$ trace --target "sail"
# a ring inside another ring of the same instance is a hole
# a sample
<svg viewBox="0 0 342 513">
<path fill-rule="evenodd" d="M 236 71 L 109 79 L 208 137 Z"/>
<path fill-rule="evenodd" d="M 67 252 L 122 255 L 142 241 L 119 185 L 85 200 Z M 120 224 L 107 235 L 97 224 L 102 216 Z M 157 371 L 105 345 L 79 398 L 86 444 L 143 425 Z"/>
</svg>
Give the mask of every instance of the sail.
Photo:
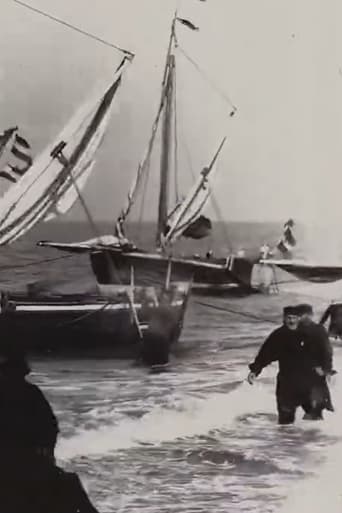
<svg viewBox="0 0 342 513">
<path fill-rule="evenodd" d="M 125 57 L 115 74 L 111 85 L 95 95 L 79 109 L 53 143 L 49 145 L 30 168 L 16 184 L 12 186 L 0 201 L 0 244 L 11 243 L 23 235 L 41 220 L 66 212 L 71 208 L 90 175 L 94 162 L 95 154 L 103 139 L 113 107 L 113 100 L 121 82 L 121 76 L 130 61 L 129 57 Z"/>
<path fill-rule="evenodd" d="M 201 215 L 197 218 L 183 231 L 182 236 L 186 238 L 201 239 L 207 237 L 211 232 L 212 228 L 212 224 L 210 219 L 203 215 Z"/>
<path fill-rule="evenodd" d="M 165 123 L 165 110 L 171 98 L 170 89 L 170 80 L 165 80 L 169 76 L 167 73 L 169 69 L 170 63 L 174 66 L 174 61 L 173 56 L 168 56 L 166 68 L 166 76 L 163 82 L 161 96 L 157 114 L 153 123 L 150 138 L 145 152 L 143 158 L 139 164 L 137 172 L 127 196 L 126 201 L 121 211 L 116 223 L 116 234 L 120 237 L 124 237 L 124 224 L 134 204 L 145 174 L 148 169 L 160 122 L 163 114 Z M 170 110 L 170 105 L 168 107 Z"/>
<path fill-rule="evenodd" d="M 161 98 L 157 114 L 153 124 L 149 142 L 143 158 L 139 164 L 137 173 L 134 179 L 130 189 L 127 195 L 126 201 L 122 209 L 116 224 L 116 231 L 119 236 L 123 236 L 123 225 L 133 206 L 145 173 L 150 161 L 151 155 L 163 109 L 165 96 L 165 90 L 164 88 Z"/>
<path fill-rule="evenodd" d="M 210 172 L 209 168 L 205 168 L 203 169 L 199 178 L 191 190 L 180 208 L 176 212 L 174 217 L 169 220 L 169 228 L 164 239 L 164 243 L 172 242 L 182 235 L 185 230 L 198 218 L 207 203 L 211 193 L 213 180 L 216 170 L 216 166 L 214 166 Z"/>
<path fill-rule="evenodd" d="M 224 138 L 214 158 L 209 167 L 205 167 L 202 171 L 199 178 L 192 188 L 180 207 L 176 210 L 174 214 L 169 220 L 168 230 L 164 239 L 164 244 L 173 242 L 178 238 L 188 232 L 189 234 L 189 227 L 194 224 L 199 218 L 211 195 L 214 178 L 217 170 L 216 162 L 218 155 L 222 148 L 225 141 Z M 207 228 L 209 227 L 208 220 L 203 216 L 202 222 L 200 222 L 201 233 L 202 231 L 202 225 Z"/>
<path fill-rule="evenodd" d="M 68 212 L 79 198 L 79 194 L 84 188 L 93 170 L 94 164 L 95 166 L 95 161 L 90 161 L 87 166 L 84 166 L 83 171 L 78 174 L 76 181 L 77 186 L 75 187 L 74 181 L 70 177 L 66 179 L 66 182 L 69 186 L 67 190 L 61 198 L 52 208 L 51 212 L 45 216 L 44 221 L 47 222 L 52 220 Z"/>
<path fill-rule="evenodd" d="M 178 46 L 175 28 L 178 22 L 193 30 L 199 30 L 190 20 L 177 17 L 177 12 L 172 22 L 171 31 L 162 82 L 162 88 L 160 101 L 158 111 L 152 127 L 152 131 L 146 152 L 140 164 L 124 205 L 116 222 L 115 232 L 118 237 L 124 237 L 124 224 L 134 204 L 137 195 L 150 162 L 150 159 L 159 126 L 161 123 L 161 145 L 160 168 L 160 179 L 156 241 L 158 248 L 164 235 L 170 215 L 169 210 L 169 187 L 172 157 L 171 149 L 174 136 L 173 130 L 176 125 L 176 116 L 175 107 L 176 103 L 175 50 Z"/>
</svg>

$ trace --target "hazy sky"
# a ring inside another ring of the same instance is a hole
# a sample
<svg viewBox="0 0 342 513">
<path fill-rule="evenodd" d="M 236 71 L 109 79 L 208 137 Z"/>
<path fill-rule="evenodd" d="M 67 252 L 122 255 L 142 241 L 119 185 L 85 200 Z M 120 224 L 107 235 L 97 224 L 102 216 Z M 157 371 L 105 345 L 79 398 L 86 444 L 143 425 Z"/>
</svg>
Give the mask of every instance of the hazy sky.
<svg viewBox="0 0 342 513">
<path fill-rule="evenodd" d="M 195 33 L 179 26 L 177 34 L 182 45 L 220 87 L 232 98 L 238 109 L 236 117 L 229 118 L 229 108 L 180 56 L 178 78 L 179 122 L 197 172 L 209 161 L 223 135 L 228 134 L 229 143 L 222 154 L 216 186 L 216 196 L 225 220 L 285 220 L 290 216 L 304 220 L 321 217 L 337 219 L 340 215 L 342 179 L 342 33 L 340 26 L 342 7 L 340 0 L 210 0 L 191 0 L 27 0 L 31 5 L 42 9 L 135 52 L 136 57 L 122 85 L 119 113 L 113 117 L 108 135 L 99 156 L 96 170 L 87 188 L 86 197 L 96 219 L 115 218 L 147 143 L 159 96 L 161 78 L 172 15 L 176 6 L 180 5 L 179 15 L 190 18 L 201 30 Z M 10 0 L 2 0 L 0 42 L 0 131 L 14 123 L 19 125 L 37 152 L 52 138 L 97 82 L 110 77 L 120 58 L 119 54 L 18 6 Z M 181 153 L 182 185 L 185 189 L 191 184 L 184 149 Z M 151 201 L 150 217 L 155 206 Z M 156 175 L 151 183 L 158 184 Z M 80 217 L 77 208 L 73 216 Z"/>
</svg>

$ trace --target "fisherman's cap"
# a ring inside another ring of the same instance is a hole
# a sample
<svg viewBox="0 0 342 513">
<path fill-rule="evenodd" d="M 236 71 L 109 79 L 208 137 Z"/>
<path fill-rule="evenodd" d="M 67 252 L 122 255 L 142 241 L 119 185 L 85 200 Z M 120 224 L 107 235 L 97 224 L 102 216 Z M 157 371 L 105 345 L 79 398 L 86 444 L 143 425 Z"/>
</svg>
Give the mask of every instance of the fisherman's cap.
<svg viewBox="0 0 342 513">
<path fill-rule="evenodd" d="M 313 309 L 312 305 L 308 304 L 300 304 L 296 306 L 297 314 L 300 316 L 307 314 L 309 315 L 313 315 Z"/>
<path fill-rule="evenodd" d="M 286 316 L 297 316 L 299 315 L 295 306 L 287 306 L 283 308 L 283 315 Z"/>
</svg>

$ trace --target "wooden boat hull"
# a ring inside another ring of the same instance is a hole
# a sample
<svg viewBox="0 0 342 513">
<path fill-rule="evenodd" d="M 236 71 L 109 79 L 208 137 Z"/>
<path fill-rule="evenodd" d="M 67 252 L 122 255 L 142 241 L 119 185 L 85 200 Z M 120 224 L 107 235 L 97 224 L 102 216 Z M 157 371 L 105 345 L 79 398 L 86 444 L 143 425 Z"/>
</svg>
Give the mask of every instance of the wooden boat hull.
<svg viewBox="0 0 342 513">
<path fill-rule="evenodd" d="M 125 293 L 120 292 L 108 294 L 108 290 L 106 295 L 89 297 L 70 295 L 55 296 L 44 294 L 34 298 L 23 295 L 11 295 L 6 298 L 6 306 L 2 308 L 0 316 L 0 340 L 9 341 L 33 355 L 50 356 L 64 356 L 82 358 L 106 356 L 129 358 L 138 356 L 141 348 L 141 340 L 137 326 L 132 313 L 132 309 Z M 157 291 L 153 288 L 140 288 L 134 300 L 134 306 L 139 322 L 140 329 L 144 336 L 154 327 L 158 326 L 158 320 L 161 316 L 170 346 L 178 341 L 182 329 L 189 289 L 184 283 L 171 286 L 169 291 Z"/>
<path fill-rule="evenodd" d="M 224 259 L 213 259 L 173 258 L 170 270 L 171 279 L 178 281 L 192 281 L 192 293 L 201 294 L 252 293 L 251 279 L 253 263 L 243 258 L 235 258 L 231 261 Z M 105 251 L 93 251 L 90 255 L 92 268 L 98 282 L 104 284 L 121 282 L 122 283 L 129 283 L 132 268 L 134 268 L 135 283 L 142 286 L 160 283 L 164 279 L 171 261 L 166 257 L 161 255 L 138 252 L 125 253 L 113 250 Z M 112 274 L 114 266 L 116 273 Z"/>
<path fill-rule="evenodd" d="M 304 262 L 288 261 L 284 260 L 282 261 L 278 260 L 270 261 L 265 260 L 264 263 L 268 265 L 273 265 L 293 275 L 300 280 L 316 283 L 332 283 L 342 279 L 342 266 L 322 265 L 311 264 Z"/>
</svg>

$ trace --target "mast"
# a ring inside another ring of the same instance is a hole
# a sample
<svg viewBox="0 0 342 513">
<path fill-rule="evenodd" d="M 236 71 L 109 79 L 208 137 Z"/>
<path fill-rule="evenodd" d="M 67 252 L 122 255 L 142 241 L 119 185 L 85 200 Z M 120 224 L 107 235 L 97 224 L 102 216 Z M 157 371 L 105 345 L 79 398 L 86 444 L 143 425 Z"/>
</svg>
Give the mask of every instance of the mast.
<svg viewBox="0 0 342 513">
<path fill-rule="evenodd" d="M 162 130 L 162 142 L 160 166 L 160 189 L 159 194 L 158 217 L 156 240 L 157 246 L 161 247 L 161 239 L 165 231 L 167 225 L 169 202 L 169 190 L 170 168 L 172 137 L 172 121 L 173 103 L 174 83 L 175 61 L 175 57 L 173 53 L 173 44 L 175 37 L 175 24 L 177 13 L 176 13 L 172 23 L 171 32 L 163 82 L 164 90 L 164 106 Z"/>
</svg>

